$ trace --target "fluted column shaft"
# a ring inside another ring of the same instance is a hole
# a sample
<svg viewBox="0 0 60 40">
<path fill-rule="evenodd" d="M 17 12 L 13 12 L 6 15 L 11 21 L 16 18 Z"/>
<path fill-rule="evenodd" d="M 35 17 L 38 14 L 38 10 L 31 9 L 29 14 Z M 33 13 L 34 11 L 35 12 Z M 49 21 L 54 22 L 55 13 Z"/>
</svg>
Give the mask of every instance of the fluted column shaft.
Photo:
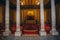
<svg viewBox="0 0 60 40">
<path fill-rule="evenodd" d="M 9 36 L 10 35 L 9 24 L 9 0 L 6 0 L 6 4 L 5 15 L 5 32 L 2 34 L 5 36 Z"/>
<path fill-rule="evenodd" d="M 15 36 L 21 36 L 20 25 L 20 0 L 16 0 L 17 2 L 16 6 L 17 5 L 16 17 L 16 29 Z"/>
<path fill-rule="evenodd" d="M 51 0 L 51 19 L 52 17 L 51 22 L 52 20 L 51 24 L 52 22 L 52 27 L 51 34 L 54 35 L 58 35 L 58 32 L 56 30 L 56 18 L 55 7 L 55 1 L 53 0 Z"/>
<path fill-rule="evenodd" d="M 46 34 L 44 24 L 44 5 L 43 1 L 45 0 L 40 0 L 40 12 L 41 22 L 41 26 L 40 35 L 42 36 L 46 36 Z"/>
</svg>

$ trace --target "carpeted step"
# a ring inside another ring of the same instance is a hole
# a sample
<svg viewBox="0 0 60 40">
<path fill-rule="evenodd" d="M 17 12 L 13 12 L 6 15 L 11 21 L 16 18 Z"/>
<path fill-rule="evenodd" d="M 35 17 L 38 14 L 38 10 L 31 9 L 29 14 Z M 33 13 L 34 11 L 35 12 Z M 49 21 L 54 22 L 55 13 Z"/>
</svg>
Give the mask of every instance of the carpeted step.
<svg viewBox="0 0 60 40">
<path fill-rule="evenodd" d="M 23 35 L 26 36 L 37 36 L 38 34 L 38 30 L 23 30 Z"/>
<path fill-rule="evenodd" d="M 39 34 L 22 34 L 22 36 L 39 36 Z"/>
</svg>

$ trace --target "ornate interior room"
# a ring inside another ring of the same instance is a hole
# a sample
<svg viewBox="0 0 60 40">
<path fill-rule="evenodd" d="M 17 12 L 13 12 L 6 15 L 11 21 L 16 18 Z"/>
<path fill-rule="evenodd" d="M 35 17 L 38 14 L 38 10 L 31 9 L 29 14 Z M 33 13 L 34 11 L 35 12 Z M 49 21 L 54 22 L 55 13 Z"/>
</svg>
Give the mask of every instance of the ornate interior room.
<svg viewBox="0 0 60 40">
<path fill-rule="evenodd" d="M 7 32 L 9 31 L 10 32 L 10 34 L 7 33 L 9 35 L 13 34 L 13 35 L 16 35 L 17 36 L 17 34 L 19 34 L 19 32 L 20 32 L 21 36 L 41 36 L 41 35 L 51 35 L 52 34 L 52 35 L 55 35 L 55 34 L 53 34 L 50 32 L 51 30 L 57 30 L 53 33 L 58 32 L 58 35 L 60 35 L 60 0 L 54 0 L 53 3 L 52 2 L 51 0 L 43 0 L 43 4 L 42 1 L 39 0 L 19 0 L 19 4 L 18 1 L 15 0 L 9 0 L 9 4 L 8 1 L 5 0 L 0 0 L 0 36 L 2 34 L 4 35 L 4 33 L 6 30 Z M 16 34 L 16 31 L 19 31 L 19 32 Z M 52 6 L 51 4 L 53 4 Z M 43 31 L 43 33 L 41 31 Z M 8 10 L 8 9 L 10 9 Z M 7 3 L 6 2 L 7 2 Z M 9 5 L 9 6 L 8 5 Z M 9 7 L 9 8 L 8 8 Z M 55 14 L 54 14 L 55 13 Z M 42 26 L 43 26 L 43 27 Z M 54 27 L 53 27 L 54 26 Z M 55 29 L 54 28 L 55 28 Z M 7 31 L 8 30 L 8 31 Z M 20 31 L 19 30 L 20 30 Z M 41 34 L 42 33 L 42 34 Z M 57 33 L 56 33 L 57 34 Z"/>
</svg>

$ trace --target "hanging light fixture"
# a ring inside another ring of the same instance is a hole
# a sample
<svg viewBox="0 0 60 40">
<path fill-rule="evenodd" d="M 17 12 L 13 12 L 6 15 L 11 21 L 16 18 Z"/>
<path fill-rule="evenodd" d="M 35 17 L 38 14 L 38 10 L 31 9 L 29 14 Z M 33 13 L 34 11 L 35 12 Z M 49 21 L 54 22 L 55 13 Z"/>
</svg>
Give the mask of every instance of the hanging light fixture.
<svg viewBox="0 0 60 40">
<path fill-rule="evenodd" d="M 20 1 L 20 4 L 23 5 L 24 5 L 24 1 Z"/>
<path fill-rule="evenodd" d="M 38 1 L 36 1 L 35 4 L 38 5 L 41 3 Z"/>
</svg>

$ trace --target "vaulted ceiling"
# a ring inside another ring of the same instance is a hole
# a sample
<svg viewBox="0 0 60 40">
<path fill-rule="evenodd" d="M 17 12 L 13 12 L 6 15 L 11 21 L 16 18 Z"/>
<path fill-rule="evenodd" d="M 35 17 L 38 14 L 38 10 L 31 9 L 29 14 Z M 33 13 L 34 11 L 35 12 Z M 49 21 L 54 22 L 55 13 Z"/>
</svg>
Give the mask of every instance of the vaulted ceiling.
<svg viewBox="0 0 60 40">
<path fill-rule="evenodd" d="M 44 0 L 44 2 L 45 6 L 44 4 L 45 8 L 49 8 L 47 9 L 51 8 L 51 2 L 50 1 L 52 0 Z M 10 8 L 15 9 L 16 8 L 15 3 L 16 5 L 16 0 L 10 0 Z M 0 0 L 0 5 L 5 5 L 5 1 L 7 0 Z M 55 0 L 55 4 L 60 4 L 60 0 Z"/>
<path fill-rule="evenodd" d="M 32 3 L 33 2 L 34 5 L 35 2 L 39 2 L 39 0 L 20 0 L 20 1 L 26 2 L 26 3 L 31 2 Z M 13 4 L 16 4 L 16 0 L 10 0 Z M 44 0 L 44 4 L 47 4 L 49 2 L 49 0 Z M 33 1 L 34 1 L 34 2 Z"/>
</svg>

